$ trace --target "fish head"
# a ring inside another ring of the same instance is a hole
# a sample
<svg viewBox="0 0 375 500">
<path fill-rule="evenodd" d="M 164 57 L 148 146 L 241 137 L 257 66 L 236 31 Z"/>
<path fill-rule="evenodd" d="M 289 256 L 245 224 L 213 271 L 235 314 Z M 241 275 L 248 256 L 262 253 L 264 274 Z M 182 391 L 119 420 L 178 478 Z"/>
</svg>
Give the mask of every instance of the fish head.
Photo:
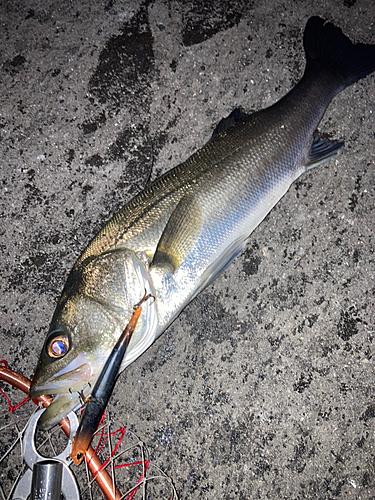
<svg viewBox="0 0 375 500">
<path fill-rule="evenodd" d="M 134 306 L 144 296 L 145 291 L 155 297 L 152 281 L 144 263 L 134 252 L 127 249 L 117 249 L 88 260 L 73 268 L 66 284 L 53 318 L 49 332 L 46 337 L 31 386 L 29 396 L 33 399 L 43 395 L 53 395 L 54 399 L 39 420 L 38 425 L 42 430 L 48 430 L 66 417 L 69 412 L 80 406 L 82 398 L 89 395 L 106 361 L 118 339 L 131 318 Z M 142 303 L 142 312 L 129 345 L 122 365 L 122 369 L 140 355 L 155 340 L 158 321 L 155 299 Z"/>
</svg>

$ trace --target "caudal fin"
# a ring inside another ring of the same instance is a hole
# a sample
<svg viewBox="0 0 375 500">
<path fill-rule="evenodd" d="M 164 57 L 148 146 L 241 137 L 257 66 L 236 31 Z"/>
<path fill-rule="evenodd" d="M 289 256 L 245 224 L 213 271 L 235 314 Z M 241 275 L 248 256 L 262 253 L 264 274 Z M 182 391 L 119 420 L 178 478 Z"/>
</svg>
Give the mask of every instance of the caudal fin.
<svg viewBox="0 0 375 500">
<path fill-rule="evenodd" d="M 333 74 L 341 80 L 341 88 L 336 89 L 338 92 L 375 71 L 375 45 L 365 44 L 353 44 L 342 32 L 340 28 L 336 27 L 331 23 L 327 22 L 319 17 L 313 17 L 308 20 L 304 34 L 304 47 L 306 54 L 307 63 L 305 72 L 305 76 L 314 71 L 318 65 Z"/>
</svg>

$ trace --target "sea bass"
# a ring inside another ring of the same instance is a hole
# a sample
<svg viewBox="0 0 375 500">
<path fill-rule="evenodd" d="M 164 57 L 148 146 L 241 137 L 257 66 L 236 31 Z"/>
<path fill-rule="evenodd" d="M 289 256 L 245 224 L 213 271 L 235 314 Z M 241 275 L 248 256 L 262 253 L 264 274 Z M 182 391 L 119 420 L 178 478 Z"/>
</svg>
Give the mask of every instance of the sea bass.
<svg viewBox="0 0 375 500">
<path fill-rule="evenodd" d="M 41 429 L 49 429 L 80 404 L 79 393 L 88 396 L 106 361 L 132 314 L 134 305 L 147 293 L 156 298 L 146 302 L 121 366 L 122 370 L 144 352 L 171 323 L 191 300 L 220 274 L 243 249 L 249 236 L 287 191 L 293 182 L 307 170 L 331 158 L 344 143 L 325 140 L 317 133 L 317 127 L 332 98 L 344 89 L 375 70 L 375 45 L 353 44 L 338 28 L 318 17 L 313 17 L 307 23 L 304 35 L 304 46 L 307 62 L 303 77 L 291 91 L 273 106 L 249 115 L 237 109 L 219 123 L 207 144 L 185 161 L 155 181 L 133 199 L 104 227 L 83 252 L 71 271 L 54 314 L 41 354 L 30 392 L 31 399 L 41 395 L 55 395 L 54 399 L 39 421 Z"/>
</svg>

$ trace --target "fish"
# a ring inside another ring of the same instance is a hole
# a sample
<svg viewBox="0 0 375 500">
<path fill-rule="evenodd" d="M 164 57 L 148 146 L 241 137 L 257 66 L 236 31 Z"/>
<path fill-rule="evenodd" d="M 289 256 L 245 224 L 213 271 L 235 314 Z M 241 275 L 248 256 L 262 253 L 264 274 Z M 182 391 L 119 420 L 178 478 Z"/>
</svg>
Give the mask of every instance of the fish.
<svg viewBox="0 0 375 500">
<path fill-rule="evenodd" d="M 133 308 L 133 312 L 130 319 L 107 360 L 98 378 L 85 406 L 83 415 L 72 443 L 71 457 L 75 465 L 80 465 L 86 454 L 93 436 L 99 424 L 112 392 L 121 366 L 122 360 L 126 352 L 142 311 L 142 304 L 152 296 L 146 294 Z"/>
<path fill-rule="evenodd" d="M 185 161 L 154 181 L 125 205 L 92 240 L 73 266 L 55 310 L 40 356 L 30 391 L 31 399 L 43 395 L 54 395 L 54 400 L 39 420 L 39 428 L 48 430 L 80 404 L 79 393 L 88 396 L 116 342 L 132 314 L 133 306 L 146 292 L 156 298 L 146 302 L 121 366 L 121 371 L 141 355 L 166 329 L 189 303 L 206 287 L 214 281 L 243 250 L 250 235 L 288 190 L 294 181 L 310 169 L 332 158 L 344 143 L 323 138 L 316 129 L 331 101 L 339 92 L 375 71 L 375 44 L 353 44 L 339 28 L 319 17 L 312 17 L 307 22 L 303 37 L 306 65 L 302 78 L 284 97 L 268 108 L 249 114 L 235 108 L 228 117 L 220 121 L 208 142 Z"/>
</svg>

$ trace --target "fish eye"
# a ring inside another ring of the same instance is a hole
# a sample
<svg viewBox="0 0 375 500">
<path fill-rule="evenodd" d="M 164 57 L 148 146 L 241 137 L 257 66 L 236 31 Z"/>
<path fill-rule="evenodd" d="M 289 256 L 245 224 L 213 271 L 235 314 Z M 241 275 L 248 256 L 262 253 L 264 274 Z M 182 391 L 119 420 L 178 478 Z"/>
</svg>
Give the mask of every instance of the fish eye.
<svg viewBox="0 0 375 500">
<path fill-rule="evenodd" d="M 68 352 L 69 348 L 69 340 L 67 335 L 62 332 L 55 332 L 58 334 L 49 339 L 47 346 L 47 352 L 50 357 L 55 358 L 60 358 L 64 356 Z"/>
</svg>

